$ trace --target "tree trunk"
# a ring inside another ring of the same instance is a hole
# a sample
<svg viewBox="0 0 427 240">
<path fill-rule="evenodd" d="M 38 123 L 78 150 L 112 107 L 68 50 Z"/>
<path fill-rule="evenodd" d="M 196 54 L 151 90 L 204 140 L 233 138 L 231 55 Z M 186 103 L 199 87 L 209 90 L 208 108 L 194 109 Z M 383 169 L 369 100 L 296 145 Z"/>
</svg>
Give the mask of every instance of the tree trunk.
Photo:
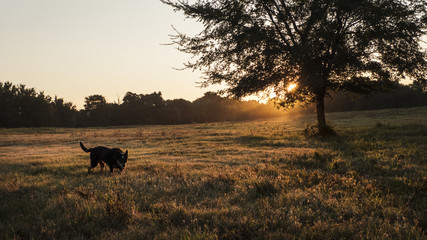
<svg viewBox="0 0 427 240">
<path fill-rule="evenodd" d="M 316 104 L 316 108 L 318 124 L 319 127 L 325 127 L 326 125 L 325 110 L 324 99 L 324 95 L 319 94 L 318 96 L 317 94 Z"/>
</svg>

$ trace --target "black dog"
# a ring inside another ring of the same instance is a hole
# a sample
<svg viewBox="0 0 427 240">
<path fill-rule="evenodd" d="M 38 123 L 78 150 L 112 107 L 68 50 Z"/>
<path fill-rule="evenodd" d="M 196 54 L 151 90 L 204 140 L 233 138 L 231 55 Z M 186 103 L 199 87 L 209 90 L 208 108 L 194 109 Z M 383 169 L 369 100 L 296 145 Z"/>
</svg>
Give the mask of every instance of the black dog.
<svg viewBox="0 0 427 240">
<path fill-rule="evenodd" d="M 84 146 L 82 142 L 79 143 L 84 152 L 90 152 L 90 156 L 91 164 L 88 169 L 88 173 L 90 173 L 92 168 L 95 168 L 99 163 L 101 167 L 101 172 L 103 171 L 105 162 L 108 165 L 112 174 L 114 168 L 119 168 L 121 173 L 125 167 L 128 157 L 128 150 L 124 154 L 123 151 L 117 148 L 110 149 L 110 148 L 100 146 L 93 148 L 88 149 Z"/>
</svg>

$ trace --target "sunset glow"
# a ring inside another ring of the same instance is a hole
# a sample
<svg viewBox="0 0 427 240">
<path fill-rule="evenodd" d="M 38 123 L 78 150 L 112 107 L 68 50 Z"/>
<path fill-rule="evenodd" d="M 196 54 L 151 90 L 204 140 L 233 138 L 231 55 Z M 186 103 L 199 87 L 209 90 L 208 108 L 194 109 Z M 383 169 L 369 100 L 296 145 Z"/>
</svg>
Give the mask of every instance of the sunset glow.
<svg viewBox="0 0 427 240">
<path fill-rule="evenodd" d="M 83 108 L 85 97 L 94 94 L 102 94 L 109 103 L 121 98 L 129 91 L 145 94 L 160 90 L 165 99 L 183 98 L 192 101 L 202 96 L 207 91 L 215 91 L 220 88 L 215 86 L 204 89 L 198 88 L 196 82 L 200 81 L 201 72 L 177 71 L 191 56 L 178 51 L 173 47 L 166 44 L 171 42 L 169 35 L 175 33 L 171 25 L 177 29 L 189 34 L 201 32 L 202 26 L 189 18 L 184 21 L 182 14 L 175 13 L 172 8 L 158 1 L 107 1 L 95 0 L 93 1 L 0 1 L 0 29 L 2 33 L 0 40 L 0 81 L 9 81 L 15 84 L 23 84 L 30 88 L 35 88 L 51 96 L 58 96 L 77 105 L 78 110 Z"/>
<path fill-rule="evenodd" d="M 288 84 L 287 91 L 290 92 L 292 91 L 296 88 L 297 84 L 293 83 L 289 85 Z"/>
</svg>

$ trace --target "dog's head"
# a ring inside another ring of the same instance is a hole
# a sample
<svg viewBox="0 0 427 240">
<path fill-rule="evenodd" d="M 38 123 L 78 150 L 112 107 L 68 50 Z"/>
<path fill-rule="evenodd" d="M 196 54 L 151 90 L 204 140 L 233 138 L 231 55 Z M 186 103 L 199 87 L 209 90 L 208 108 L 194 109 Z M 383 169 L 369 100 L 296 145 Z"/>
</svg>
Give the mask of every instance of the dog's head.
<svg viewBox="0 0 427 240">
<path fill-rule="evenodd" d="M 127 149 L 125 153 L 124 154 L 122 150 L 118 149 L 117 148 L 115 152 L 115 156 L 116 162 L 120 165 L 119 168 L 120 166 L 123 170 L 125 168 L 128 158 L 128 153 Z"/>
</svg>

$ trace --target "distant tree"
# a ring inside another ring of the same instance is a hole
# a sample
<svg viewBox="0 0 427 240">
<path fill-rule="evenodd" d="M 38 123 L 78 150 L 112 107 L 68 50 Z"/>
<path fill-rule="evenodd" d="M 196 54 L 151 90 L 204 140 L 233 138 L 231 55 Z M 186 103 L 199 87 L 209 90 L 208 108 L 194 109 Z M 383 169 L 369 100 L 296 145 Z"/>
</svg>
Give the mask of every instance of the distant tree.
<svg viewBox="0 0 427 240">
<path fill-rule="evenodd" d="M 39 127 L 52 125 L 54 117 L 53 109 L 51 103 L 51 98 L 42 92 L 38 92 L 33 88 L 28 88 L 24 85 L 14 85 L 10 82 L 0 83 L 0 127 Z"/>
<path fill-rule="evenodd" d="M 192 102 L 188 101 L 184 99 L 176 99 L 172 100 L 167 100 L 166 102 L 166 106 L 165 113 L 166 123 L 171 124 L 180 124 L 196 122 L 195 121 L 194 115 L 195 113 Z"/>
<path fill-rule="evenodd" d="M 13 83 L 8 82 L 2 83 L 0 81 L 0 127 L 19 127 L 19 108 L 17 100 L 17 87 L 12 84 Z"/>
<path fill-rule="evenodd" d="M 417 81 L 419 82 L 415 82 L 411 84 L 411 88 L 412 88 L 420 92 L 426 93 L 427 95 L 427 84 Z"/>
<path fill-rule="evenodd" d="M 411 86 L 408 86 L 399 84 L 390 91 L 376 92 L 369 94 L 362 94 L 343 92 L 337 92 L 331 93 L 332 97 L 325 100 L 326 109 L 325 107 L 325 112 L 342 112 L 347 111 L 370 110 L 382 109 L 399 108 L 403 108 L 427 106 L 427 93 Z M 302 109 L 299 107 L 293 110 L 296 113 L 313 113 L 316 107 L 312 104 Z"/>
<path fill-rule="evenodd" d="M 165 102 L 162 96 L 161 92 L 155 92 L 151 94 L 139 94 L 128 92 L 124 96 L 122 105 L 123 109 L 123 113 L 132 124 L 150 124 L 161 123 L 162 119 L 162 115 L 165 107 Z"/>
<path fill-rule="evenodd" d="M 203 70 L 206 78 L 202 86 L 214 84 L 226 83 L 228 87 L 224 92 L 238 98 L 270 89 L 276 93 L 276 101 L 279 106 L 288 107 L 298 102 L 306 103 L 315 102 L 319 129 L 326 126 L 324 99 L 328 95 L 328 91 L 342 90 L 363 93 L 367 93 L 391 87 L 404 77 L 425 85 L 427 71 L 426 54 L 420 46 L 420 39 L 427 27 L 426 0 L 362 0 L 358 1 L 342 0 L 231 0 L 211 1 L 207 0 L 185 1 L 160 0 L 176 9 L 184 13 L 187 17 L 196 19 L 203 24 L 204 30 L 193 37 L 178 32 L 171 40 L 181 51 L 194 55 L 196 60 L 184 65 L 188 68 Z M 288 88 L 292 84 L 296 84 L 295 89 Z"/>
<path fill-rule="evenodd" d="M 62 98 L 58 98 L 56 95 L 51 104 L 52 104 L 55 118 L 54 125 L 55 126 L 69 127 L 73 127 L 76 126 L 76 122 L 77 112 L 76 107 L 70 102 L 65 102 Z"/>
<path fill-rule="evenodd" d="M 282 113 L 270 105 L 261 104 L 256 101 L 239 101 L 233 98 L 226 97 L 222 97 L 216 93 L 212 92 L 208 92 L 202 97 L 193 101 L 194 122 L 207 122 L 230 121 L 234 121 L 255 119 L 281 116 Z"/>
<path fill-rule="evenodd" d="M 102 108 L 103 107 L 107 104 L 105 97 L 101 95 L 95 94 L 97 95 L 93 95 L 86 97 L 85 98 L 85 102 L 84 106 L 85 110 L 90 111 Z"/>
<path fill-rule="evenodd" d="M 123 98 L 122 104 L 120 106 L 122 111 L 122 115 L 126 121 L 127 124 L 144 124 L 141 121 L 143 117 L 143 110 L 142 106 L 143 104 L 140 100 L 140 98 L 138 94 L 130 92 L 127 92 Z"/>
<path fill-rule="evenodd" d="M 195 119 L 196 122 L 215 122 L 220 121 L 231 120 L 226 116 L 231 112 L 227 111 L 227 106 L 225 103 L 226 99 L 223 98 L 217 94 L 213 92 L 206 92 L 202 98 L 196 99 L 193 103 L 196 114 Z"/>
<path fill-rule="evenodd" d="M 111 113 L 108 109 L 107 103 L 105 97 L 101 95 L 95 94 L 97 95 L 93 95 L 86 97 L 85 98 L 85 103 L 84 105 L 85 111 L 83 111 L 85 115 L 83 119 L 83 125 L 98 126 L 105 126 L 110 125 L 110 121 Z"/>
<path fill-rule="evenodd" d="M 27 88 L 21 84 L 17 89 L 17 94 L 16 96 L 18 105 L 18 109 L 19 119 L 18 117 L 19 126 L 26 127 L 37 127 L 50 126 L 53 121 L 53 113 L 51 104 L 51 97 L 47 96 L 42 92 L 38 92 L 33 88 Z"/>
</svg>

